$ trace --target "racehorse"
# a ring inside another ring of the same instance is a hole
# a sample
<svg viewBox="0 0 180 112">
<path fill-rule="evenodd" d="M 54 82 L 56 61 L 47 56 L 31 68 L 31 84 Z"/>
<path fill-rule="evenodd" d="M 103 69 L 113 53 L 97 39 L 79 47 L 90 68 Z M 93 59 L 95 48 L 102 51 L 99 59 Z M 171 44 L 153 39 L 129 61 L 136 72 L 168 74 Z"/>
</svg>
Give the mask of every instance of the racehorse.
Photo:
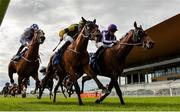
<svg viewBox="0 0 180 112">
<path fill-rule="evenodd" d="M 8 86 L 3 87 L 3 90 L 0 92 L 5 96 L 3 97 L 7 97 L 9 95 L 13 96 L 14 98 L 17 93 L 17 91 L 18 87 L 16 83 L 12 84 L 14 85 Z"/>
<path fill-rule="evenodd" d="M 57 75 L 59 76 L 59 80 L 54 90 L 54 98 L 53 102 L 57 101 L 56 100 L 56 93 L 60 84 L 62 87 L 62 83 L 65 78 L 68 77 L 69 81 L 72 83 L 68 86 L 71 88 L 73 84 L 74 86 L 78 97 L 79 103 L 79 105 L 82 105 L 83 103 L 80 96 L 80 88 L 77 82 L 77 79 L 83 75 L 83 73 L 85 73 L 94 79 L 97 84 L 99 88 L 106 92 L 107 90 L 97 78 L 94 74 L 92 70 L 90 69 L 89 60 L 89 56 L 87 50 L 88 40 L 98 32 L 99 32 L 100 35 L 100 32 L 97 25 L 95 24 L 96 22 L 96 20 L 92 21 L 86 21 L 83 17 L 82 19 L 85 24 L 81 31 L 78 35 L 75 41 L 70 44 L 65 51 L 62 57 L 61 62 L 58 66 L 58 68 L 57 68 L 59 73 Z M 47 80 L 50 75 L 54 74 L 53 71 L 54 67 L 52 63 L 52 56 L 47 67 L 46 75 L 45 79 Z M 40 96 L 38 97 L 41 98 L 42 92 L 38 95 Z M 42 91 L 45 86 L 44 85 L 46 84 L 43 84 L 43 86 Z"/>
<path fill-rule="evenodd" d="M 39 47 L 41 43 L 42 45 L 45 39 L 44 32 L 42 30 L 38 30 L 36 31 L 35 31 L 32 39 L 30 43 L 30 45 L 28 45 L 28 49 L 22 57 L 21 59 L 16 62 L 15 62 L 11 60 L 8 67 L 8 73 L 10 80 L 11 84 L 15 83 L 14 82 L 13 75 L 13 73 L 17 73 L 18 75 L 18 94 L 21 94 L 22 86 L 21 86 L 23 82 L 26 89 L 27 87 L 27 83 L 29 79 L 29 78 L 31 75 L 36 82 L 35 92 L 37 90 L 39 85 L 40 81 L 38 77 L 39 59 Z M 26 90 L 25 88 L 24 90 Z"/>
<path fill-rule="evenodd" d="M 54 83 L 53 80 L 54 79 L 58 80 L 58 77 L 56 75 L 55 73 L 53 76 L 48 79 L 45 89 L 46 87 L 48 89 L 50 93 L 49 92 L 50 98 L 51 100 L 51 96 L 53 96 L 52 92 Z M 40 71 L 44 77 L 46 73 L 46 67 L 42 68 Z M 43 83 L 44 83 L 44 78 L 40 81 Z"/>
<path fill-rule="evenodd" d="M 109 91 L 111 91 L 114 86 L 115 88 L 115 89 L 119 97 L 121 104 L 125 104 L 122 95 L 122 93 L 118 84 L 117 80 L 119 76 L 122 76 L 123 69 L 125 65 L 125 61 L 128 55 L 134 46 L 142 46 L 145 48 L 149 49 L 153 48 L 154 42 L 142 28 L 141 26 L 139 27 L 138 28 L 136 22 L 134 22 L 134 25 L 135 29 L 131 30 L 122 38 L 113 46 L 110 48 L 105 49 L 101 56 L 100 57 L 99 62 L 99 66 L 100 72 L 95 74 L 98 75 L 104 76 L 110 78 L 110 82 L 108 88 Z M 84 76 L 82 79 L 82 88 L 81 92 L 83 92 L 84 86 L 85 81 L 89 80 L 92 78 L 88 76 Z M 97 102 L 95 103 L 99 103 L 103 101 L 110 93 L 107 93 L 95 101 Z"/>
</svg>

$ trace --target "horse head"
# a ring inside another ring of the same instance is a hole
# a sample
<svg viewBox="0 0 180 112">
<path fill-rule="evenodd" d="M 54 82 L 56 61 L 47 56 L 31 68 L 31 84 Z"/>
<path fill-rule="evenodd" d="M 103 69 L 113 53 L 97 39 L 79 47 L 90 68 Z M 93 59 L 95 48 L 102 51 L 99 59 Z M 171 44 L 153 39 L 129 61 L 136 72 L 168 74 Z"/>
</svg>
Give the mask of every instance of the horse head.
<svg viewBox="0 0 180 112">
<path fill-rule="evenodd" d="M 43 44 L 45 39 L 45 32 L 44 34 L 43 30 L 39 29 L 40 30 L 35 30 L 34 33 L 33 41 L 34 43 Z"/>
<path fill-rule="evenodd" d="M 148 32 L 146 32 L 143 30 L 141 25 L 138 27 L 136 22 L 134 22 L 134 25 L 135 29 L 131 31 L 133 31 L 133 38 L 132 39 L 135 44 L 138 43 L 140 43 L 139 46 L 143 46 L 145 48 L 149 49 L 153 48 L 154 42 L 147 33 Z"/>
<path fill-rule="evenodd" d="M 82 19 L 84 22 L 85 23 L 83 29 L 83 33 L 84 37 L 85 37 L 90 40 L 96 40 L 94 39 L 98 36 L 101 36 L 101 33 L 99 29 L 98 30 L 98 25 L 96 23 L 96 19 L 92 20 L 94 21 L 89 21 L 85 20 L 82 16 Z"/>
</svg>

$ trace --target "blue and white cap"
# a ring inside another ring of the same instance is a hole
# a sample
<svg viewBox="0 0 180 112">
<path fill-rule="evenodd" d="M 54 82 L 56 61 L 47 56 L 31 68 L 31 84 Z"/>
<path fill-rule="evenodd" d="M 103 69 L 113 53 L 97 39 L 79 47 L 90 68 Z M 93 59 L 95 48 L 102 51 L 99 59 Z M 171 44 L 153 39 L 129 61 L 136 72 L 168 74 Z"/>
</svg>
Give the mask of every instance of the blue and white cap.
<svg viewBox="0 0 180 112">
<path fill-rule="evenodd" d="M 29 27 L 36 30 L 40 29 L 39 28 L 39 26 L 37 24 L 33 24 Z"/>
</svg>

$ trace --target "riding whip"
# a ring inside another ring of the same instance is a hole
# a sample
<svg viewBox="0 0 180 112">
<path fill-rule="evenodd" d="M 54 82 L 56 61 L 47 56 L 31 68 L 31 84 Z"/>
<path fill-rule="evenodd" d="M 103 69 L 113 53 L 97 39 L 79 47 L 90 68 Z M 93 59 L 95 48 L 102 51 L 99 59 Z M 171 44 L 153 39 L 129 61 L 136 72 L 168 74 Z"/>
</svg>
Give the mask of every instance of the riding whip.
<svg viewBox="0 0 180 112">
<path fill-rule="evenodd" d="M 59 42 L 55 48 L 53 49 L 53 53 L 54 52 L 61 42 L 60 40 Z"/>
</svg>

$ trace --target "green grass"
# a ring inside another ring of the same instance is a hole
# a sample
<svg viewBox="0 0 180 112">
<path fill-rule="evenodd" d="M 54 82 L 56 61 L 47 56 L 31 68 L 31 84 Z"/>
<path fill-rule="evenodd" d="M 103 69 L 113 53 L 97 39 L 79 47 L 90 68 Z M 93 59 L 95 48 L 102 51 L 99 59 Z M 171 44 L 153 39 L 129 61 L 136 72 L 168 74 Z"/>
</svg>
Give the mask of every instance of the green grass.
<svg viewBox="0 0 180 112">
<path fill-rule="evenodd" d="M 23 98 L 18 97 L 14 98 L 13 97 L 9 97 L 3 98 L 5 97 L 0 97 L 0 111 L 12 110 L 17 111 L 24 111 L 29 110 L 27 111 L 39 110 L 50 111 L 48 110 L 55 111 L 68 111 L 66 110 L 73 111 L 91 111 L 95 110 L 100 111 L 107 111 L 105 110 L 112 111 L 110 110 L 119 111 L 136 111 L 134 110 L 141 111 L 180 111 L 180 97 L 126 97 L 124 98 L 126 105 L 121 105 L 119 102 L 119 98 L 115 97 L 110 97 L 106 99 L 100 104 L 96 104 L 93 102 L 97 99 L 85 98 L 87 99 L 82 98 L 84 105 L 79 107 L 77 98 L 70 98 L 66 99 L 62 97 L 58 97 L 56 103 L 51 103 L 53 102 L 49 100 L 49 97 L 44 97 L 40 100 L 35 97 L 30 97 L 22 99 Z"/>
</svg>

